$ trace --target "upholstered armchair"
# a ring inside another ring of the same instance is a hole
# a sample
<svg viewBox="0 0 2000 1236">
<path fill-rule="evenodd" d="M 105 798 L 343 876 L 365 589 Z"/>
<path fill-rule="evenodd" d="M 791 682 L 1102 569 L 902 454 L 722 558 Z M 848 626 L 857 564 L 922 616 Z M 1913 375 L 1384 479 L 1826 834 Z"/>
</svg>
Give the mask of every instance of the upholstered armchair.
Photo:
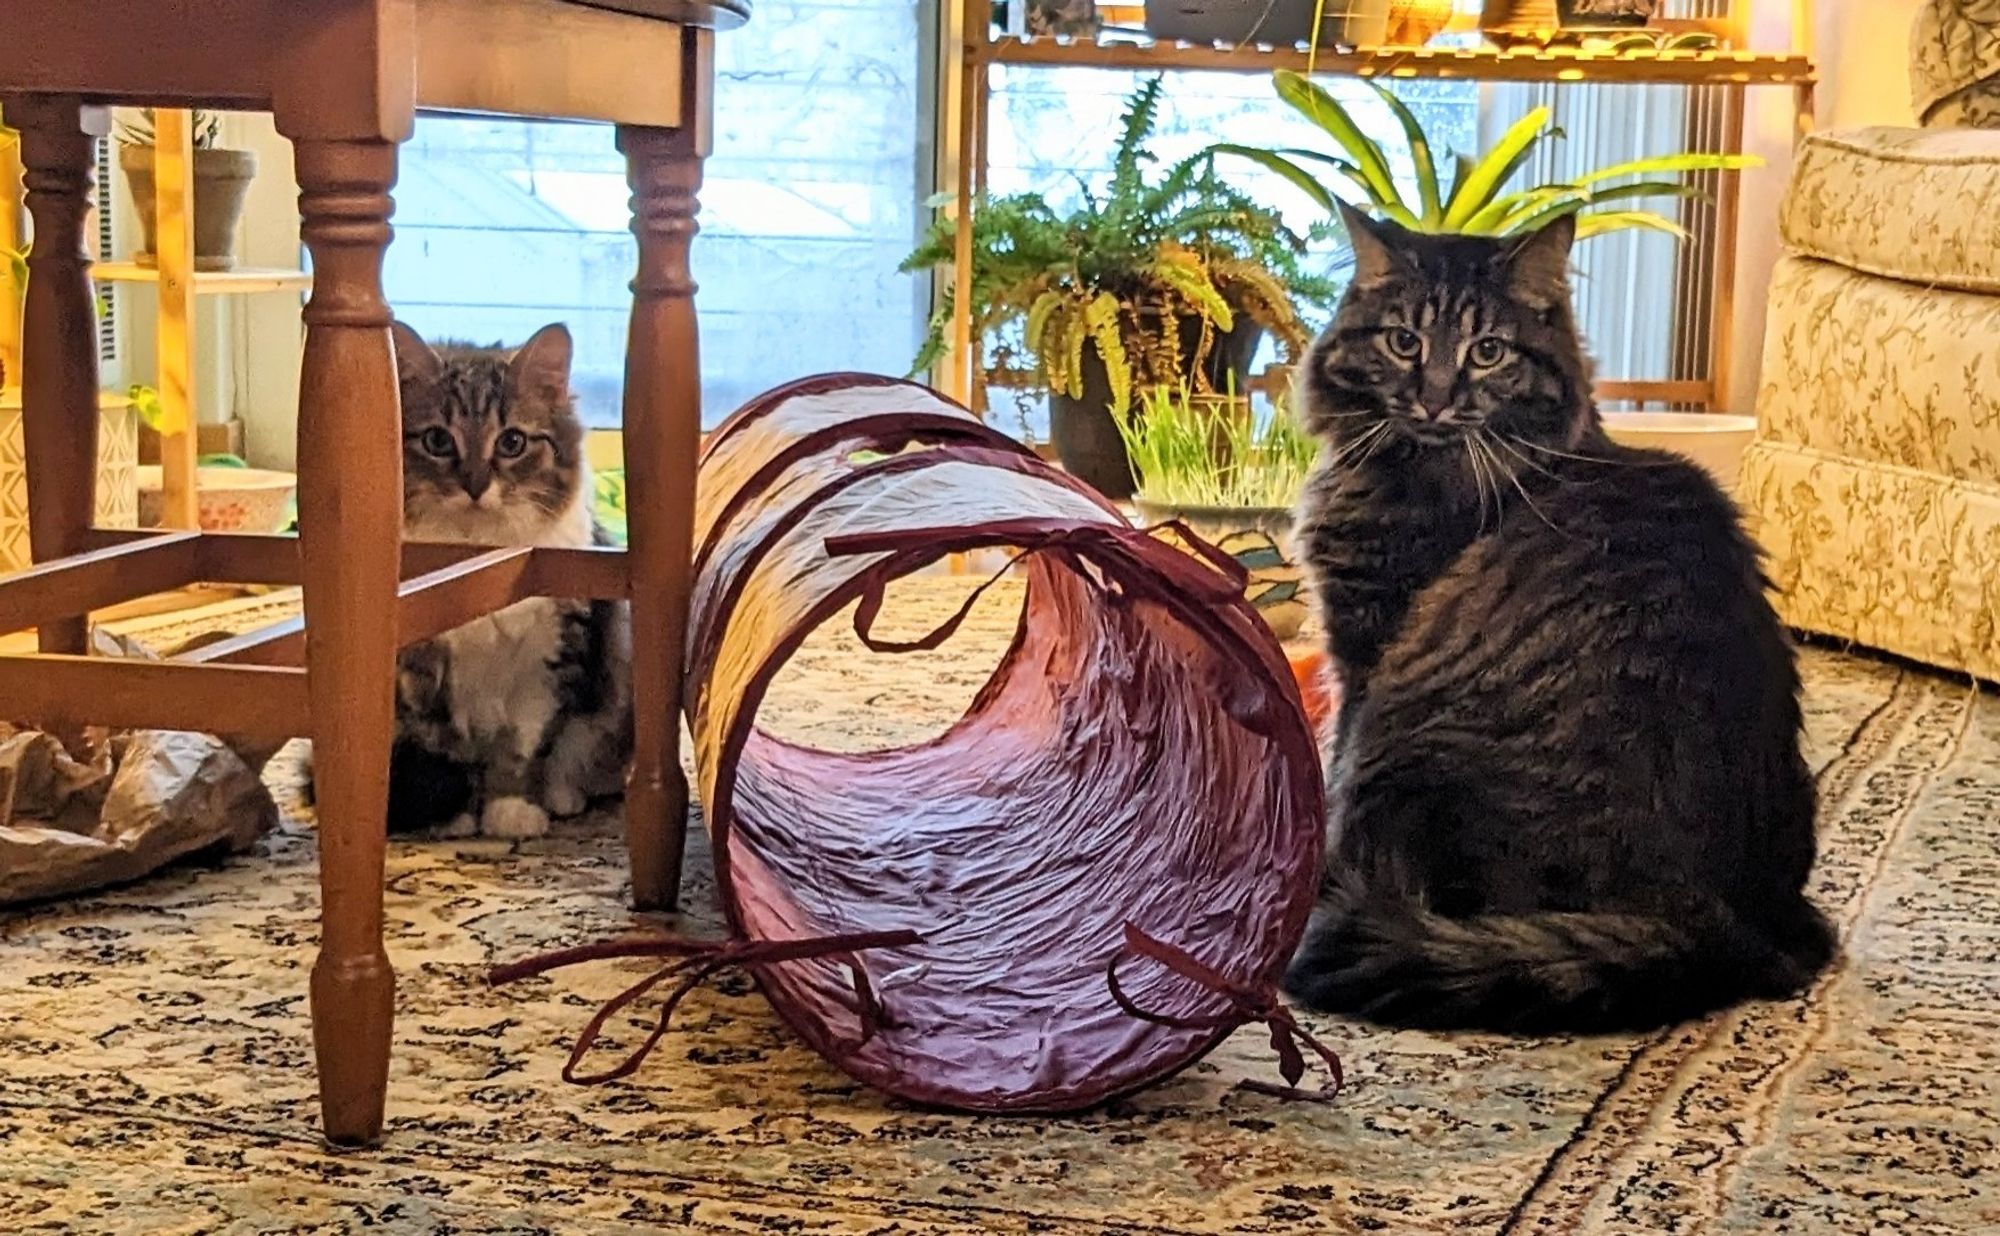
<svg viewBox="0 0 2000 1236">
<path fill-rule="evenodd" d="M 1745 458 L 1739 492 L 1767 551 L 1783 617 L 1797 627 L 2000 681 L 2000 0 L 1932 0 L 1919 15 L 1912 39 L 1912 92 L 1924 127 L 1831 131 L 1809 137 L 1801 148 L 1779 218 L 1785 249 L 1771 283 L 1756 439 Z"/>
</svg>

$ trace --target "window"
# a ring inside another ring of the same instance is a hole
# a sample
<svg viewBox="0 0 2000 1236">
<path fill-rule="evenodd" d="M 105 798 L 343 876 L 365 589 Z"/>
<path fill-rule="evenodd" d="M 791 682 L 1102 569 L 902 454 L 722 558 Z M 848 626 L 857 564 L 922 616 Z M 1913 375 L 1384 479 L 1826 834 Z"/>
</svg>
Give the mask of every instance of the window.
<svg viewBox="0 0 2000 1236">
<path fill-rule="evenodd" d="M 702 332 L 704 423 L 712 425 L 749 396 L 792 377 L 827 369 L 858 368 L 900 373 L 909 366 L 927 312 L 927 287 L 894 269 L 914 239 L 929 173 L 918 165 L 930 106 L 921 66 L 919 0 L 760 0 L 754 25 L 717 39 L 716 150 L 707 162 L 695 262 Z M 609 126 L 425 116 L 402 153 L 396 228 L 385 277 L 397 313 L 427 337 L 515 344 L 549 321 L 567 322 L 578 341 L 574 378 L 582 416 L 594 428 L 618 425 L 634 249 L 623 163 Z"/>
<path fill-rule="evenodd" d="M 704 419 L 710 426 L 751 395 L 803 373 L 848 368 L 904 373 L 929 315 L 929 282 L 895 270 L 928 216 L 933 96 L 928 65 L 938 0 L 771 0 L 747 29 L 717 39 L 716 151 L 707 166 L 695 263 L 702 326 Z M 424 116 L 404 154 L 387 287 L 398 312 L 426 335 L 481 343 L 518 341 L 551 320 L 567 321 L 578 341 L 575 383 L 589 425 L 617 425 L 633 255 L 623 163 L 609 127 Z M 1535 102 L 1553 101 L 1569 139 L 1551 144 L 1529 172 L 1543 177 L 1677 148 L 1715 148 L 1721 129 L 1699 117 L 1721 114 L 1684 91 L 1525 87 L 1414 79 L 1395 83 L 1442 150 L 1476 151 Z M 1692 377 L 1704 372 L 1713 208 L 1691 208 L 1694 246 L 1651 235 L 1601 238 L 1580 251 L 1580 310 L 1607 377 Z M 1141 75 L 1107 70 L 994 67 L 991 82 L 988 189 L 996 193 L 1036 189 L 1060 207 L 1107 170 L 1122 105 Z M 1170 73 L 1153 149 L 1170 161 L 1216 140 L 1326 147 L 1326 136 L 1280 103 L 1264 73 Z M 1229 172 L 1303 231 L 1319 213 L 1292 185 L 1254 165 L 1236 163 Z M 1326 80 L 1377 135 L 1399 135 L 1387 110 L 1360 81 Z M 1043 436 L 1047 412 L 1039 398 L 1016 400 L 994 391 L 996 424 Z M 1337 271 L 1343 253 L 1329 245 L 1323 256 Z"/>
</svg>

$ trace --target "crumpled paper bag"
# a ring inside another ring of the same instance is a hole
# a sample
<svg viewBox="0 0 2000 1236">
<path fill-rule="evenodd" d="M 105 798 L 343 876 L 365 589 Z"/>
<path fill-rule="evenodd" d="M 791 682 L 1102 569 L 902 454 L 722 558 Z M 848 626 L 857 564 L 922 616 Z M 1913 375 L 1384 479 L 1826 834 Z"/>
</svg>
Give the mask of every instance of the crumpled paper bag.
<svg viewBox="0 0 2000 1236">
<path fill-rule="evenodd" d="M 0 905 L 48 899 L 135 880 L 188 855 L 219 849 L 240 853 L 277 825 L 277 805 L 259 777 L 259 767 L 271 752 L 260 748 L 239 752 L 219 738 L 204 734 L 157 730 L 89 731 L 77 755 L 51 734 L 0 723 Z M 152 654 L 131 641 L 95 632 L 93 653 L 148 657 Z"/>
</svg>

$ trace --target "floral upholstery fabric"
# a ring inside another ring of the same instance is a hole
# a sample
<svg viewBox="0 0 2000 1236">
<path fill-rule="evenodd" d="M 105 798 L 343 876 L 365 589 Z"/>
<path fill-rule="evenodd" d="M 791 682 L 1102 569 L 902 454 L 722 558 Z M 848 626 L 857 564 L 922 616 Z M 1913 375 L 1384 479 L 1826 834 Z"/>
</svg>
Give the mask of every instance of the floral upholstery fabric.
<svg viewBox="0 0 2000 1236">
<path fill-rule="evenodd" d="M 2000 133 L 1873 129 L 1815 136 L 1804 146 L 1780 218 L 1788 251 L 1771 278 L 1757 438 L 1743 462 L 1738 494 L 1766 551 L 1782 615 L 1793 625 L 2000 681 L 2000 299 Z"/>
<path fill-rule="evenodd" d="M 1758 441 L 1746 452 L 1738 492 L 1767 555 L 1781 617 L 1793 627 L 1899 653 L 1923 662 L 2000 681 L 2000 493 L 2000 488 L 1823 452 L 1775 441 Z"/>
<path fill-rule="evenodd" d="M 1912 34 L 1911 57 L 1912 94 L 1918 115 L 1927 126 L 2000 128 L 2000 0 L 1930 0 L 1920 11 Z"/>
<path fill-rule="evenodd" d="M 1871 128 L 1812 135 L 1798 151 L 1790 189 L 1781 208 L 1781 231 L 1788 250 L 1892 278 L 1968 291 L 2000 293 L 2000 226 L 1994 215 L 2000 199 L 2000 131 Z"/>
<path fill-rule="evenodd" d="M 1824 262 L 1789 255 L 1781 260 L 1771 280 L 1758 436 L 1834 455 L 2000 486 L 2000 297 L 1932 289 L 1874 277 Z"/>
</svg>

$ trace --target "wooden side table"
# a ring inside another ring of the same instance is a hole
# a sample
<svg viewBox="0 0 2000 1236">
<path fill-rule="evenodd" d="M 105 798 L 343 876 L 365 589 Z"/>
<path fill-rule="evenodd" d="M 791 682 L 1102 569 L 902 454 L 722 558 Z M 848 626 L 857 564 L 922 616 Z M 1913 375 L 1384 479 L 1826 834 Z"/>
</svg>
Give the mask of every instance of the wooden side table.
<svg viewBox="0 0 2000 1236">
<path fill-rule="evenodd" d="M 0 100 L 21 141 L 34 243 L 24 327 L 23 401 L 34 568 L 0 579 L 0 631 L 38 627 L 40 654 L 0 657 L 0 712 L 59 730 L 90 724 L 160 726 L 274 738 L 308 733 L 315 743 L 323 928 L 310 994 L 325 1133 L 336 1144 L 369 1143 L 382 1131 L 395 981 L 382 944 L 385 819 L 397 649 L 531 595 L 630 599 L 635 636 L 636 757 L 625 808 L 635 899 L 640 908 L 669 908 L 677 898 L 687 796 L 677 749 L 701 390 L 690 261 L 702 160 L 711 142 L 712 34 L 747 19 L 748 0 L 111 0 L 9 0 L 0 58 Z M 627 163 L 638 248 L 624 403 L 630 548 L 622 552 L 402 545 L 400 400 L 382 281 L 398 156 L 419 107 L 615 122 Z M 300 538 L 129 532 L 92 528 L 97 356 L 85 224 L 107 105 L 269 110 L 295 150 L 303 237 L 313 261 L 299 415 Z M 82 657 L 90 610 L 194 581 L 303 584 L 305 619 L 202 648 L 183 661 L 133 664 Z"/>
</svg>

